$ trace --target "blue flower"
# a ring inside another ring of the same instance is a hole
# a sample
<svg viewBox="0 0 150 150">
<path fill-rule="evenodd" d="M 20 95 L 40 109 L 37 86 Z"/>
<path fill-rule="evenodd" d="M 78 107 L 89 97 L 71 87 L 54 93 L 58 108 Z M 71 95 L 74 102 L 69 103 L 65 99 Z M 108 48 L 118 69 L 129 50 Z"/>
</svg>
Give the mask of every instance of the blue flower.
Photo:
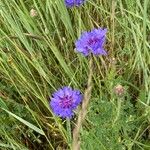
<svg viewBox="0 0 150 150">
<path fill-rule="evenodd" d="M 74 112 L 73 112 L 77 107 L 79 105 L 83 98 L 82 94 L 77 90 L 73 90 L 72 88 L 68 87 L 62 87 L 62 88 L 55 92 L 52 96 L 50 103 L 50 105 L 54 114 L 60 117 L 65 118 L 72 118 L 72 117 L 74 114 Z"/>
<path fill-rule="evenodd" d="M 106 35 L 107 29 L 104 29 L 100 28 L 98 29 L 93 29 L 92 31 L 88 32 L 83 32 L 80 38 L 76 41 L 75 45 L 76 47 L 76 51 L 80 52 L 81 53 L 85 56 L 87 56 L 91 53 L 95 55 L 107 55 L 107 54 L 103 47 L 105 42 Z"/>
<path fill-rule="evenodd" d="M 85 0 L 65 0 L 65 4 L 66 6 L 72 8 L 70 7 L 79 6 L 83 4 Z"/>
</svg>

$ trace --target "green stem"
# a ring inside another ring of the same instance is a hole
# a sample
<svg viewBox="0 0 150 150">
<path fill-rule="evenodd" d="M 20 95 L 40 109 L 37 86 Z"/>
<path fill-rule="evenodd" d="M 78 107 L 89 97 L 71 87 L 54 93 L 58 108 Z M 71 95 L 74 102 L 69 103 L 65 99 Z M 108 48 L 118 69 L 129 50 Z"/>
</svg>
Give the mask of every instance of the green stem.
<svg viewBox="0 0 150 150">
<path fill-rule="evenodd" d="M 68 117 L 66 120 L 67 126 L 68 140 L 68 144 L 71 148 L 72 138 L 71 129 L 70 120 Z"/>
<path fill-rule="evenodd" d="M 117 111 L 116 118 L 115 118 L 112 126 L 114 126 L 114 125 L 119 118 L 120 113 L 121 109 L 121 105 L 122 101 L 121 99 L 117 99 L 117 104 L 118 106 Z"/>
</svg>

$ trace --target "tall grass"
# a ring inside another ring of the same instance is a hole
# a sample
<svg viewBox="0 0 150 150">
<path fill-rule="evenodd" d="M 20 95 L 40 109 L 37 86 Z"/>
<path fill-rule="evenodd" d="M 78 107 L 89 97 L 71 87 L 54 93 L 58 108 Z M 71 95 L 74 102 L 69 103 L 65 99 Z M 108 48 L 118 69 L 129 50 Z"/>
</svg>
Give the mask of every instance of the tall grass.
<svg viewBox="0 0 150 150">
<path fill-rule="evenodd" d="M 96 150 L 100 149 L 109 150 L 120 150 L 124 149 L 135 150 L 146 150 L 150 149 L 150 71 L 150 56 L 149 52 L 150 46 L 150 39 L 149 35 L 150 31 L 150 4 L 149 0 L 121 0 L 117 1 L 93 0 L 89 0 L 81 7 L 70 9 L 66 9 L 63 0 L 57 0 L 53 1 L 47 0 L 8 0 L 1 0 L 0 5 L 0 119 L 0 145 L 1 149 L 25 149 L 67 149 L 69 137 L 66 127 L 66 121 L 54 116 L 49 106 L 49 96 L 58 88 L 65 85 L 69 85 L 79 89 L 83 92 L 86 87 L 88 72 L 88 64 L 87 59 L 74 51 L 74 43 L 83 31 L 101 27 L 108 27 L 107 37 L 107 41 L 105 49 L 109 52 L 107 57 L 95 57 L 94 62 L 93 89 L 87 116 L 81 131 L 81 143 L 82 149 L 88 150 Z M 125 93 L 120 97 L 114 94 L 114 87 L 120 83 L 125 89 Z M 36 10 L 38 15 L 34 18 L 29 15 L 32 8 Z M 71 123 L 73 129 L 77 116 L 75 116 Z"/>
</svg>

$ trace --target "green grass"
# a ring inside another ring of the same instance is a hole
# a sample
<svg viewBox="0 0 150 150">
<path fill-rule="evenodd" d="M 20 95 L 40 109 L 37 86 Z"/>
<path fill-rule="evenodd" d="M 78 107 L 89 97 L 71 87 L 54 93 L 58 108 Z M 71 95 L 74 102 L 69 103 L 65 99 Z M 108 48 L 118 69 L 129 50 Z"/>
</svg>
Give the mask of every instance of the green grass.
<svg viewBox="0 0 150 150">
<path fill-rule="evenodd" d="M 54 91 L 58 88 L 65 85 L 69 85 L 84 92 L 86 87 L 88 72 L 88 60 L 74 51 L 74 43 L 83 31 L 101 27 L 108 27 L 107 38 L 107 42 L 105 48 L 108 52 L 108 56 L 96 57 L 94 59 L 93 89 L 87 116 L 81 131 L 81 148 L 84 150 L 148 150 L 150 149 L 150 55 L 150 35 L 150 4 L 149 0 L 120 0 L 116 1 L 96 0 L 89 0 L 81 7 L 70 9 L 66 9 L 62 0 L 57 0 L 53 1 L 47 0 L 1 0 L 0 3 L 0 124 L 0 149 L 4 150 L 11 149 L 17 150 L 21 149 L 25 150 L 32 149 L 42 149 L 46 150 L 53 149 L 68 149 L 69 134 L 67 131 L 67 125 L 66 121 L 54 116 L 49 106 L 49 98 Z M 114 94 L 114 88 L 117 84 L 121 84 L 126 90 L 125 94 L 120 98 Z M 30 17 L 30 10 L 33 8 L 37 10 L 38 16 L 34 17 Z M 71 120 L 71 128 L 73 129 L 78 113 L 77 111 L 75 118 Z"/>
</svg>

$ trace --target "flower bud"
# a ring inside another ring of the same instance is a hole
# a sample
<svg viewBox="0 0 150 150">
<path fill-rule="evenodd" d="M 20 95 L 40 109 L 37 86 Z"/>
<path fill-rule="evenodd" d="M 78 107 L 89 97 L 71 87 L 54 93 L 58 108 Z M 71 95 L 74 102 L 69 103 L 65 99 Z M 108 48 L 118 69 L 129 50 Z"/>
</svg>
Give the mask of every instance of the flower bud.
<svg viewBox="0 0 150 150">
<path fill-rule="evenodd" d="M 36 10 L 35 9 L 31 9 L 30 12 L 30 16 L 32 17 L 36 17 L 38 14 Z"/>
<path fill-rule="evenodd" d="M 125 92 L 125 90 L 123 86 L 119 84 L 118 85 L 114 87 L 114 93 L 118 96 L 122 96 Z"/>
</svg>

